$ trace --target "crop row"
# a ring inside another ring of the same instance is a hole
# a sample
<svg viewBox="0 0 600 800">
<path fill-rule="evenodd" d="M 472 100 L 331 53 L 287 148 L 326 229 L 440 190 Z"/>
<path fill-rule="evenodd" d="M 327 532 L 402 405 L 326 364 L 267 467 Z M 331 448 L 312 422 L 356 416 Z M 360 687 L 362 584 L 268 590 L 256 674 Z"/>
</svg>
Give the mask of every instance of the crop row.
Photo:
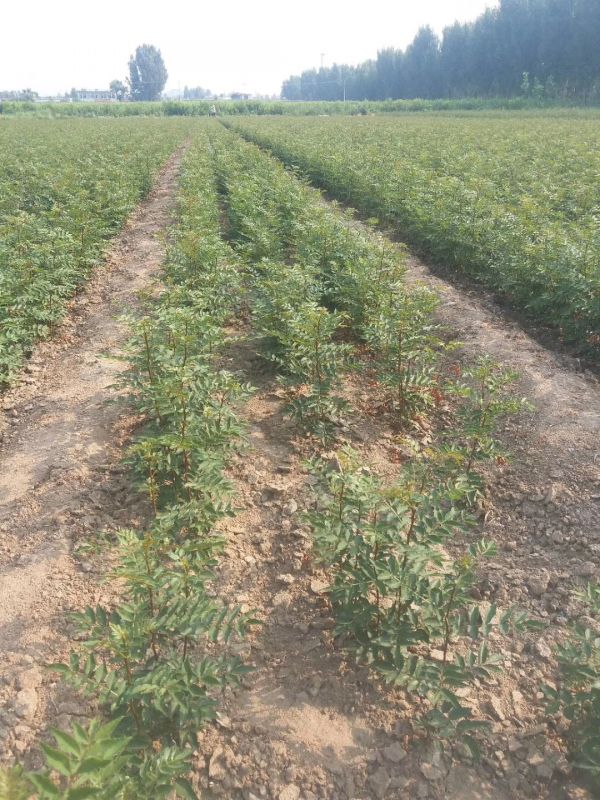
<svg viewBox="0 0 600 800">
<path fill-rule="evenodd" d="M 108 239 L 115 234 L 133 208 L 150 190 L 155 175 L 169 154 L 181 143 L 190 125 L 183 122 L 167 123 L 157 120 L 133 121 L 121 120 L 59 122 L 15 119 L 3 121 L 0 127 L 0 388 L 9 382 L 35 341 L 50 333 L 64 316 L 67 302 L 83 284 L 92 266 L 99 260 Z"/>
<path fill-rule="evenodd" d="M 232 252 L 220 236 L 218 204 L 205 139 L 198 135 L 184 162 L 179 220 L 163 275 L 165 288 L 159 300 L 149 305 L 144 316 L 131 318 L 132 335 L 125 355 L 129 365 L 123 381 L 130 405 L 145 419 L 145 425 L 128 450 L 127 460 L 141 492 L 146 496 L 149 522 L 143 529 L 122 530 L 105 541 L 114 568 L 112 575 L 121 585 L 121 601 L 113 608 L 89 608 L 74 617 L 74 635 L 82 643 L 65 664 L 52 665 L 98 709 L 98 716 L 85 727 L 75 724 L 70 731 L 54 730 L 55 745 L 41 744 L 48 769 L 27 774 L 18 768 L 0 774 L 0 796 L 14 800 L 34 795 L 41 800 L 119 799 L 176 797 L 193 798 L 197 795 L 185 776 L 190 770 L 196 731 L 214 717 L 218 690 L 237 682 L 246 670 L 237 656 L 229 655 L 225 645 L 232 635 L 242 635 L 251 618 L 218 602 L 208 589 L 224 540 L 214 531 L 217 521 L 232 514 L 231 489 L 223 471 L 240 446 L 243 427 L 235 412 L 250 390 L 232 374 L 219 368 L 217 357 L 226 339 L 223 327 L 235 309 L 237 272 Z"/>
<path fill-rule="evenodd" d="M 293 165 L 344 202 L 394 227 L 405 240 L 416 245 L 437 261 L 465 272 L 538 321 L 557 329 L 561 337 L 596 357 L 600 354 L 600 260 L 597 126 L 592 120 L 572 121 L 537 117 L 421 117 L 402 118 L 338 119 L 235 120 L 235 129 L 269 149 L 289 165 Z"/>
</svg>

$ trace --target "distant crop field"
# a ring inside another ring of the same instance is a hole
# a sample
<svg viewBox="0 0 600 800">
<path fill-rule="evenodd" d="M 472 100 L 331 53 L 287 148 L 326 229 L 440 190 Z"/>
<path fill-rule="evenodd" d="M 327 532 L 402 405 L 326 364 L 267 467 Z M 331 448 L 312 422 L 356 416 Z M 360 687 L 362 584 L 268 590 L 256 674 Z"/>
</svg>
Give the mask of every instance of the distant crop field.
<svg viewBox="0 0 600 800">
<path fill-rule="evenodd" d="M 425 99 L 322 101 L 310 101 L 292 102 L 284 100 L 261 100 L 257 99 L 237 100 L 170 100 L 131 102 L 62 102 L 0 101 L 0 114 L 45 117 L 164 116 L 209 116 L 211 107 L 216 104 L 219 115 L 290 115 L 294 116 L 317 115 L 349 115 L 379 113 L 439 112 L 460 110 L 525 109 L 553 108 L 556 113 L 572 112 L 577 107 L 555 101 L 521 97 L 511 98 L 499 98 Z"/>
<path fill-rule="evenodd" d="M 287 164 L 297 166 L 309 177 L 343 201 L 393 226 L 400 236 L 441 263 L 452 266 L 473 277 L 534 318 L 558 329 L 563 339 L 598 353 L 600 348 L 600 129 L 596 113 L 577 113 L 576 118 L 551 114 L 417 114 L 404 117 L 241 119 L 229 124 L 269 149 Z"/>
<path fill-rule="evenodd" d="M 151 188 L 156 171 L 183 139 L 190 124 L 182 120 L 138 119 L 66 120 L 18 119 L 0 119 L 0 385 L 7 383 L 35 341 L 48 333 L 63 317 L 67 301 L 85 280 L 91 267 L 101 256 L 104 244 L 119 228 L 128 214 Z"/>
</svg>

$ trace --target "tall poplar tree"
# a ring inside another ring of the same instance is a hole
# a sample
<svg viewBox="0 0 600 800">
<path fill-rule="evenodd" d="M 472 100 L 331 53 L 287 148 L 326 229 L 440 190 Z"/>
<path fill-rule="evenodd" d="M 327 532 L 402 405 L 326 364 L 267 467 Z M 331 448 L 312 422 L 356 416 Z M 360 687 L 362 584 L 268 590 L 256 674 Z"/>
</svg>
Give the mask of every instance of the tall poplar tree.
<svg viewBox="0 0 600 800">
<path fill-rule="evenodd" d="M 135 101 L 149 101 L 159 99 L 167 81 L 168 75 L 160 50 L 152 45 L 142 44 L 136 48 L 135 55 L 129 59 L 129 82 L 131 99 Z"/>
</svg>

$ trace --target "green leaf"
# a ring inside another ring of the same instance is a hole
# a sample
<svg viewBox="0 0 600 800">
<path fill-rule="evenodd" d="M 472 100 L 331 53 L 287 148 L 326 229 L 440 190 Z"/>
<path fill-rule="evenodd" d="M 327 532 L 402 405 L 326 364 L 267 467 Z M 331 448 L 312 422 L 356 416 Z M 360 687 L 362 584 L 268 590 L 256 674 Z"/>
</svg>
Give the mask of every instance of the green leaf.
<svg viewBox="0 0 600 800">
<path fill-rule="evenodd" d="M 479 608 L 476 606 L 472 608 L 469 618 L 469 635 L 471 639 L 475 639 L 478 637 L 481 625 L 482 620 Z"/>
<path fill-rule="evenodd" d="M 87 800 L 90 798 L 98 797 L 102 791 L 102 788 L 86 787 L 79 787 L 69 790 L 66 800 Z"/>
<path fill-rule="evenodd" d="M 185 800 L 197 800 L 197 796 L 193 789 L 191 785 L 187 780 L 183 779 L 179 779 L 175 781 L 174 787 L 176 791 L 177 795 Z"/>
<path fill-rule="evenodd" d="M 102 751 L 103 757 L 110 760 L 123 751 L 132 740 L 128 737 L 120 737 L 120 738 L 103 743 Z"/>
<path fill-rule="evenodd" d="M 83 775 L 90 775 L 102 770 L 110 763 L 110 758 L 103 758 L 91 756 L 82 760 L 77 769 L 76 773 L 78 776 Z"/>
<path fill-rule="evenodd" d="M 28 800 L 31 795 L 31 787 L 25 776 L 22 768 L 18 765 L 11 768 L 6 768 L 0 767 L 0 798 L 6 798 L 6 800 Z"/>
<path fill-rule="evenodd" d="M 72 775 L 72 769 L 71 762 L 67 754 L 42 742 L 41 747 L 45 754 L 48 766 L 56 770 L 65 777 L 68 777 Z"/>
<path fill-rule="evenodd" d="M 28 780 L 34 785 L 36 789 L 51 798 L 60 798 L 61 794 L 60 790 L 55 785 L 48 776 L 40 773 L 31 773 L 27 775 Z"/>
<path fill-rule="evenodd" d="M 52 734 L 60 746 L 69 753 L 74 756 L 78 756 L 81 751 L 81 747 L 75 738 L 63 730 L 52 728 Z"/>
<path fill-rule="evenodd" d="M 491 625 L 495 616 L 497 612 L 497 605 L 494 603 L 492 603 L 489 608 L 487 613 L 485 616 L 485 622 L 486 626 Z"/>
<path fill-rule="evenodd" d="M 74 670 L 69 666 L 63 663 L 52 663 L 47 665 L 48 670 L 57 672 L 62 675 L 68 675 Z"/>
</svg>

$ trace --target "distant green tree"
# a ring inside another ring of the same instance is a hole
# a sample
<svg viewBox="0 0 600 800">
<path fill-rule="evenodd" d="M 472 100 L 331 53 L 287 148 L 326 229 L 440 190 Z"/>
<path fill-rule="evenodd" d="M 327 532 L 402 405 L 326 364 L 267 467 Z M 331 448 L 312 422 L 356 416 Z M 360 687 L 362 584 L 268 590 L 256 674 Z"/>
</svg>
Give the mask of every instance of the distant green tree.
<svg viewBox="0 0 600 800">
<path fill-rule="evenodd" d="M 440 42 L 432 29 L 428 25 L 420 28 L 412 43 L 407 48 L 404 55 L 403 66 L 406 76 L 407 90 L 405 94 L 408 97 L 432 98 L 441 96 L 440 85 L 439 65 L 440 51 Z"/>
<path fill-rule="evenodd" d="M 25 101 L 32 102 L 38 97 L 38 93 L 29 88 L 19 91 L 19 100 Z"/>
<path fill-rule="evenodd" d="M 487 9 L 472 22 L 462 24 L 458 22 L 445 28 L 440 42 L 429 26 L 421 28 L 405 50 L 387 48 L 379 51 L 376 59 L 355 66 L 337 65 L 327 69 L 304 71 L 300 76 L 292 76 L 283 83 L 282 97 L 292 100 L 315 100 L 340 99 L 340 85 L 345 86 L 347 99 L 424 98 L 472 96 L 525 96 L 539 100 L 558 97 L 581 99 L 594 103 L 600 101 L 600 0 L 499 0 L 495 7 Z M 529 74 L 529 85 L 523 88 L 523 73 Z"/>
<path fill-rule="evenodd" d="M 440 53 L 440 72 L 441 88 L 445 96 L 452 97 L 460 97 L 468 95 L 475 81 L 471 73 L 472 69 L 468 61 L 467 54 L 471 54 L 470 43 L 470 29 L 468 25 L 457 22 L 444 29 Z"/>
<path fill-rule="evenodd" d="M 122 81 L 118 80 L 114 80 L 109 83 L 109 88 L 116 96 L 117 100 L 122 101 L 126 98 L 128 92 L 126 84 Z"/>
<path fill-rule="evenodd" d="M 197 87 L 191 87 L 185 86 L 183 92 L 183 100 L 200 100 L 209 98 L 212 96 L 212 92 L 208 89 L 199 86 Z"/>
<path fill-rule="evenodd" d="M 295 101 L 300 101 L 304 99 L 302 88 L 302 78 L 299 76 L 291 76 L 289 79 L 283 82 L 281 94 L 284 99 Z"/>
<path fill-rule="evenodd" d="M 136 48 L 135 56 L 131 57 L 129 61 L 129 70 L 130 74 L 129 81 L 131 99 L 135 101 L 146 101 L 159 99 L 167 81 L 168 75 L 160 50 L 152 45 L 143 44 Z"/>
<path fill-rule="evenodd" d="M 0 100 L 15 101 L 26 101 L 31 102 L 38 98 L 39 94 L 29 88 L 16 91 L 15 90 L 5 91 L 0 90 Z"/>
<path fill-rule="evenodd" d="M 401 95 L 404 89 L 402 82 L 402 65 L 403 53 L 393 48 L 387 48 L 377 52 L 376 67 L 376 72 L 378 84 L 378 98 L 383 100 Z"/>
</svg>

